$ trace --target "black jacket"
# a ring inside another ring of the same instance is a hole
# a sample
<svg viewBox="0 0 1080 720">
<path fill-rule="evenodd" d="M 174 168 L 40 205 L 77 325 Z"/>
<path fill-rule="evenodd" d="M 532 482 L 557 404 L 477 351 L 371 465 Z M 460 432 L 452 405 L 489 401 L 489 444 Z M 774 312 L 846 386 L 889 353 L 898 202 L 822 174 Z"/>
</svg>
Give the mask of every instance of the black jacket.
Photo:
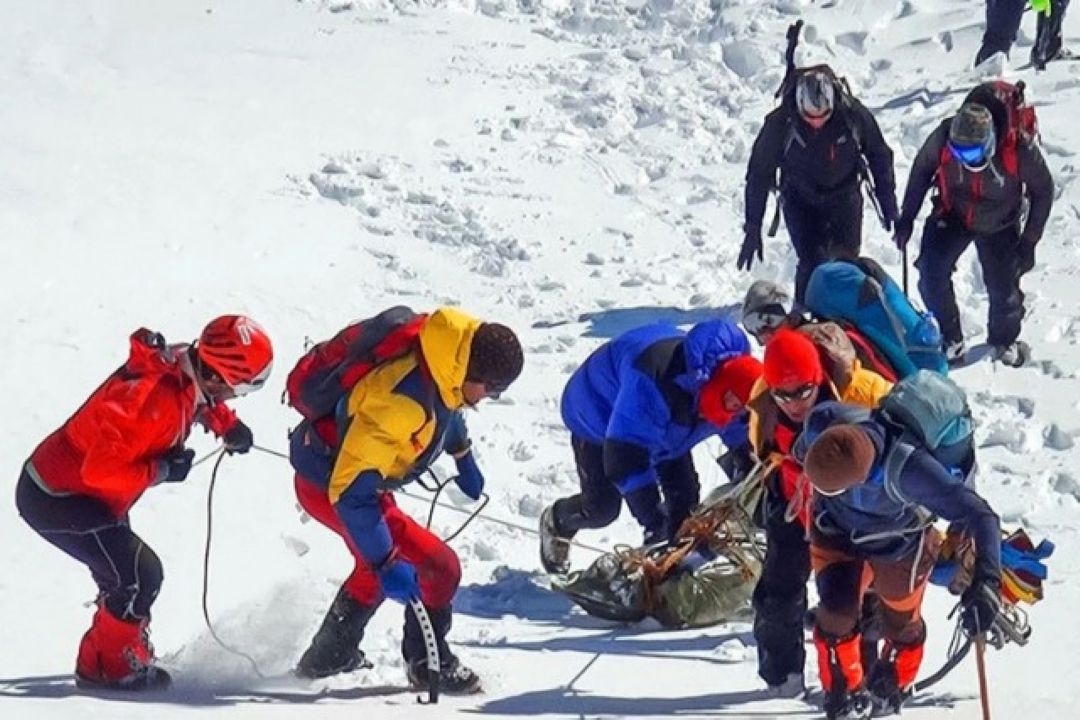
<svg viewBox="0 0 1080 720">
<path fill-rule="evenodd" d="M 776 182 L 777 169 L 780 173 L 779 186 L 782 198 L 807 205 L 827 204 L 845 194 L 858 191 L 861 165 L 865 156 L 876 189 L 877 197 L 887 217 L 896 218 L 896 209 L 893 153 L 885 141 L 877 122 L 867 108 L 854 98 L 838 99 L 836 112 L 820 130 L 815 130 L 802 120 L 795 108 L 793 98 L 789 95 L 782 104 L 768 115 L 755 141 L 748 166 L 745 196 L 745 224 L 747 229 L 760 229 L 769 192 Z"/>
<path fill-rule="evenodd" d="M 1017 167 L 1016 173 L 1007 172 L 1003 149 L 999 151 L 983 171 L 972 171 L 951 157 L 943 164 L 951 117 L 942 123 L 927 139 L 919 152 L 911 169 L 906 189 L 898 228 L 910 231 L 927 192 L 936 184 L 933 218 L 944 218 L 980 235 L 990 235 L 1020 223 L 1025 195 L 1030 203 L 1023 235 L 1033 241 L 1041 238 L 1050 213 L 1054 194 L 1053 180 L 1038 144 L 1020 145 L 1015 148 Z"/>
</svg>

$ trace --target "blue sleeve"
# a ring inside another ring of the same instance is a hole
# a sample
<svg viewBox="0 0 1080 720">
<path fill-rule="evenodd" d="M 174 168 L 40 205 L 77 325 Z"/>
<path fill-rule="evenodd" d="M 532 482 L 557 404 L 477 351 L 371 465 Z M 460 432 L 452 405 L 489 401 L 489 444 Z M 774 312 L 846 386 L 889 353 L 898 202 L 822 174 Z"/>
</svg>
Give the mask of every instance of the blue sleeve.
<svg viewBox="0 0 1080 720">
<path fill-rule="evenodd" d="M 720 429 L 719 436 L 727 449 L 730 450 L 741 447 L 749 442 L 749 414 L 746 410 L 738 414 L 726 425 Z"/>
<path fill-rule="evenodd" d="M 379 503 L 378 488 L 383 479 L 379 472 L 372 470 L 365 470 L 358 475 L 356 479 L 339 498 L 335 508 L 347 531 L 350 539 L 371 567 L 378 567 L 388 556 L 394 546 Z"/>
<path fill-rule="evenodd" d="M 453 454 L 458 453 L 465 449 L 469 442 L 469 436 L 462 411 L 456 411 L 452 415 L 448 422 L 448 426 L 446 432 L 443 446 L 447 452 Z"/>
<path fill-rule="evenodd" d="M 915 451 L 906 464 L 899 480 L 899 490 L 908 501 L 916 503 L 942 518 L 960 524 L 973 539 L 976 550 L 975 576 L 979 577 L 1000 579 L 1000 567 L 1001 532 L 999 518 L 984 498 L 972 488 L 956 479 L 926 451 L 921 449 Z"/>
<path fill-rule="evenodd" d="M 604 445 L 604 461 L 605 473 L 624 495 L 642 487 L 656 483 L 658 479 L 653 459 L 664 442 L 664 430 L 670 420 L 670 412 L 658 388 L 650 379 L 638 372 L 631 370 L 623 380 L 613 406 L 607 429 Z"/>
</svg>

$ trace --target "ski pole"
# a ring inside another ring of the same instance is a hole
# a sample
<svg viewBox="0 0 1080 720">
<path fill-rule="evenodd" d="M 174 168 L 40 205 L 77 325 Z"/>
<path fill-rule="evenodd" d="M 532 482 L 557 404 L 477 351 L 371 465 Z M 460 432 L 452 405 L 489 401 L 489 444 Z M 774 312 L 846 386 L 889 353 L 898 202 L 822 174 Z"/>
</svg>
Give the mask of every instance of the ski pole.
<svg viewBox="0 0 1080 720">
<path fill-rule="evenodd" d="M 980 634 L 975 640 L 976 646 L 976 660 L 978 673 L 982 716 L 983 720 L 990 720 L 991 717 L 990 712 L 988 690 L 985 665 L 985 653 L 986 643 L 985 636 Z"/>
<path fill-rule="evenodd" d="M 426 651 L 428 678 L 428 699 L 425 703 L 420 697 L 417 701 L 422 704 L 436 704 L 439 698 L 441 663 L 436 635 L 427 610 L 419 599 L 414 599 L 409 601 L 409 606 L 414 614 L 421 629 Z"/>
<path fill-rule="evenodd" d="M 909 289 L 909 280 L 907 244 L 906 241 L 901 249 L 902 273 L 902 282 L 904 295 L 908 297 Z"/>
</svg>

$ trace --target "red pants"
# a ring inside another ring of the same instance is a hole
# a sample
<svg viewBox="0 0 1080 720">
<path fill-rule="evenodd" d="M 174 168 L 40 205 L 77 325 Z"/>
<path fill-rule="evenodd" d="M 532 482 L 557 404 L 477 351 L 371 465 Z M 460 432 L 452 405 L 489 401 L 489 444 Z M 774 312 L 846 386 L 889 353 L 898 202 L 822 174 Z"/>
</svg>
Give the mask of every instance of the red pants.
<svg viewBox="0 0 1080 720">
<path fill-rule="evenodd" d="M 383 516 L 400 558 L 412 563 L 417 570 L 423 603 L 431 609 L 439 609 L 449 605 L 460 582 L 461 574 L 460 562 L 455 552 L 439 538 L 400 510 L 390 493 L 384 493 L 380 499 Z M 297 474 L 295 478 L 295 490 L 300 504 L 308 514 L 343 538 L 354 558 L 355 568 L 343 586 L 356 601 L 368 606 L 376 606 L 383 598 L 380 583 L 377 576 L 351 541 L 325 490 Z"/>
</svg>

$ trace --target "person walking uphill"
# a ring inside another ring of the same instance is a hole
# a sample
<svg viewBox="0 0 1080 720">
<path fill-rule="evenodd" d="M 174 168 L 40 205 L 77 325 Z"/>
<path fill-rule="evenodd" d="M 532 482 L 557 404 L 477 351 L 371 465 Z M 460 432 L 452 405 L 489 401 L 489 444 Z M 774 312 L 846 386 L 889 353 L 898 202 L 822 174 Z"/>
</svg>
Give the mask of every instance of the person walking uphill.
<svg viewBox="0 0 1080 720">
<path fill-rule="evenodd" d="M 865 106 L 852 96 L 826 65 L 800 70 L 784 95 L 780 106 L 768 115 L 753 147 L 746 178 L 744 237 L 737 268 L 749 270 L 755 257 L 763 259 L 762 226 L 768 195 L 775 187 L 779 187 L 779 202 L 798 261 L 795 283 L 795 302 L 802 303 L 808 279 L 816 266 L 829 259 L 858 257 L 861 245 L 863 205 L 860 189 L 868 168 L 884 221 L 890 228 L 897 216 L 892 152 L 885 141 L 876 120 Z"/>
<path fill-rule="evenodd" d="M 808 607 L 807 584 L 810 574 L 809 550 L 805 535 L 808 519 L 808 496 L 803 490 L 802 468 L 791 452 L 808 414 L 820 403 L 838 399 L 871 409 L 890 390 L 891 384 L 873 372 L 861 367 L 842 330 L 834 324 L 825 323 L 796 329 L 780 328 L 766 344 L 763 378 L 751 393 L 749 437 L 757 458 L 775 469 L 767 475 L 761 513 L 767 541 L 765 563 L 753 596 L 754 620 L 753 631 L 758 650 L 758 674 L 775 694 L 790 696 L 804 691 L 804 618 Z M 827 341 L 832 348 L 846 348 L 825 364 L 823 346 Z M 818 336 L 820 345 L 810 338 Z"/>
<path fill-rule="evenodd" d="M 856 719 L 898 712 L 907 691 L 915 681 L 923 655 L 926 627 L 920 612 L 925 588 L 939 550 L 940 536 L 927 517 L 928 512 L 963 527 L 973 539 L 976 552 L 972 583 L 962 596 L 962 621 L 967 634 L 975 636 L 989 631 L 1001 608 L 1000 527 L 997 515 L 964 479 L 955 475 L 909 433 L 865 412 L 860 420 L 848 408 L 832 402 L 817 408 L 808 419 L 804 470 L 814 489 L 814 518 L 811 528 L 811 553 L 820 602 L 815 613 L 814 638 L 825 696 L 823 705 L 828 718 Z M 880 598 L 884 649 L 868 676 L 864 671 L 859 628 L 861 596 L 870 586 Z"/>
<path fill-rule="evenodd" d="M 79 645 L 75 674 L 78 686 L 138 690 L 166 687 L 170 681 L 169 673 L 156 665 L 147 636 L 151 608 L 163 583 L 161 560 L 131 528 L 127 513 L 149 487 L 160 483 L 184 481 L 191 467 L 195 452 L 183 446 L 196 421 L 222 439 L 227 453 L 246 453 L 253 444 L 252 432 L 224 403 L 263 386 L 271 373 L 273 353 L 268 335 L 248 317 L 229 315 L 211 321 L 194 344 L 167 344 L 160 334 L 142 328 L 131 335 L 129 357 L 61 427 L 41 442 L 24 465 L 17 485 L 16 500 L 20 515 L 40 536 L 89 568 L 100 593 L 92 624 Z"/>
<path fill-rule="evenodd" d="M 946 357 L 952 362 L 961 361 L 966 350 L 952 277 L 959 259 L 974 241 L 989 298 L 988 341 L 1001 363 L 1018 367 L 1025 362 L 1026 348 L 1018 342 L 1024 310 L 1019 278 L 1034 265 L 1035 248 L 1043 234 L 1053 201 L 1053 181 L 1031 127 L 1025 128 L 1020 119 L 1025 109 L 1019 88 L 993 82 L 974 89 L 957 114 L 943 122 L 925 141 L 912 166 L 894 239 L 902 249 L 911 237 L 915 220 L 927 192 L 934 186 L 933 210 L 925 222 L 917 265 L 920 275 L 918 287 L 924 303 L 939 321 Z"/>
<path fill-rule="evenodd" d="M 354 559 L 354 570 L 343 584 L 295 672 L 304 677 L 319 678 L 364 667 L 368 662 L 359 647 L 366 626 L 386 596 L 405 604 L 420 598 L 434 625 L 441 663 L 440 688 L 447 693 L 471 693 L 480 690 L 480 678 L 451 652 L 446 638 L 452 623 L 452 601 L 461 577 L 459 558 L 448 545 L 398 508 L 391 491 L 413 480 L 444 452 L 452 454 L 458 468 L 457 485 L 469 498 L 478 499 L 486 482 L 472 453 L 462 410 L 504 393 L 523 371 L 523 350 L 514 332 L 502 324 L 482 322 L 458 310 L 445 307 L 424 316 L 397 307 L 369 322 L 364 331 L 373 334 L 381 319 L 402 309 L 411 317 L 379 339 L 379 347 L 396 346 L 389 356 L 366 368 L 351 388 L 344 388 L 331 429 L 307 419 L 291 434 L 290 454 L 299 504 L 313 517 L 343 538 Z M 407 606 L 402 648 L 408 679 L 417 688 L 427 688 L 426 651 L 421 628 L 413 612 Z"/>
<path fill-rule="evenodd" d="M 599 347 L 573 374 L 562 393 L 562 416 L 570 434 L 582 492 L 549 505 L 541 515 L 541 562 L 547 573 L 568 573 L 570 541 L 579 530 L 605 528 L 617 519 L 624 501 L 643 529 L 645 545 L 669 541 L 699 501 L 699 482 L 691 455 L 693 446 L 718 433 L 730 450 L 746 445 L 746 426 L 742 411 L 750 390 L 762 370 L 759 362 L 749 355 L 749 341 L 739 328 L 726 319 L 698 323 L 687 333 L 662 322 L 634 329 Z"/>
</svg>

